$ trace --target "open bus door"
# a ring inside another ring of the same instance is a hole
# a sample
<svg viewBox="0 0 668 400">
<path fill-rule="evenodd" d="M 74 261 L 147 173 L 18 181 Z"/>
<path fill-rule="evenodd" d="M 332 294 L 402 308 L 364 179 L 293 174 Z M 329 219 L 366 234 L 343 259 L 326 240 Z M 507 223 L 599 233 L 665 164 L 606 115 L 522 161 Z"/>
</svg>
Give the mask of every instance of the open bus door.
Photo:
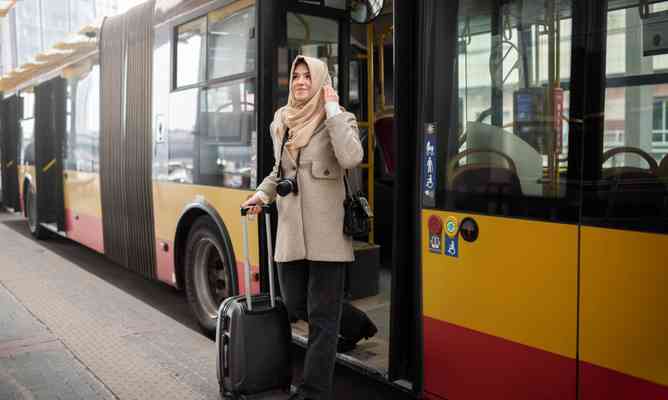
<svg viewBox="0 0 668 400">
<path fill-rule="evenodd" d="M 358 25 L 352 24 L 348 1 L 310 1 L 292 0 L 284 2 L 259 1 L 258 24 L 261 28 L 258 49 L 262 62 L 259 67 L 259 83 L 258 132 L 267 132 L 275 111 L 287 102 L 290 66 L 295 56 L 301 54 L 319 58 L 327 63 L 343 107 L 357 114 L 362 139 L 370 125 L 367 120 L 378 120 L 373 116 L 374 98 L 378 93 L 372 71 L 379 71 L 377 42 L 385 33 L 384 47 L 387 111 L 398 90 L 392 83 L 397 82 L 394 62 L 391 29 L 393 23 L 403 26 L 410 37 L 404 37 L 401 42 L 406 50 L 412 51 L 413 19 L 405 13 L 399 22 L 395 9 L 403 7 L 413 10 L 415 6 L 409 2 L 369 2 L 377 13 L 377 18 Z M 414 262 L 415 236 L 407 226 L 415 227 L 414 221 L 393 222 L 400 218 L 416 216 L 400 206 L 410 201 L 413 208 L 409 186 L 416 182 L 411 175 L 412 165 L 401 171 L 401 165 L 411 165 L 415 158 L 415 148 L 410 146 L 396 152 L 395 169 L 397 183 L 387 189 L 388 196 L 376 197 L 375 218 L 391 227 L 392 232 L 381 232 L 387 236 L 381 246 L 371 238 L 357 237 L 356 259 L 352 274 L 367 274 L 363 277 L 349 277 L 349 281 L 357 285 L 357 289 L 349 287 L 349 299 L 353 305 L 366 313 L 377 325 L 379 332 L 370 340 L 361 340 L 355 349 L 339 354 L 338 360 L 379 381 L 396 383 L 404 391 L 419 391 L 419 355 L 417 319 L 416 271 Z M 269 173 L 274 163 L 270 135 L 258 134 L 258 176 Z M 372 143 L 364 148 L 366 153 L 362 174 L 373 175 L 374 153 L 378 153 Z M 299 323 L 292 327 L 295 342 L 305 344 L 307 336 L 304 324 Z M 369 194 L 373 182 L 360 179 L 357 188 Z M 387 146 L 395 146 L 400 135 L 387 135 Z M 406 242 L 396 246 L 394 237 L 400 230 Z M 393 251 L 392 257 L 380 257 L 384 246 Z M 413 104 L 413 98 L 407 93 L 402 98 L 402 104 Z M 402 191 L 401 202 L 395 201 L 394 191 Z M 262 285 L 267 288 L 266 273 L 262 273 Z M 409 123 L 410 117 L 407 113 L 403 123 Z M 410 81 L 402 78 L 402 86 Z M 360 257 L 361 252 L 368 252 Z"/>
<path fill-rule="evenodd" d="M 16 211 L 21 210 L 20 201 L 18 179 L 18 148 L 17 150 L 19 101 L 16 94 L 2 100 L 3 105 L 1 110 L 2 124 L 2 182 L 3 206 L 8 207 Z"/>
<path fill-rule="evenodd" d="M 35 131 L 35 166 L 37 193 L 37 223 L 53 224 L 58 231 L 65 231 L 64 195 L 63 188 L 63 146 L 65 131 L 65 117 L 66 81 L 62 78 L 54 78 L 35 87 L 35 106 L 36 110 Z"/>
</svg>

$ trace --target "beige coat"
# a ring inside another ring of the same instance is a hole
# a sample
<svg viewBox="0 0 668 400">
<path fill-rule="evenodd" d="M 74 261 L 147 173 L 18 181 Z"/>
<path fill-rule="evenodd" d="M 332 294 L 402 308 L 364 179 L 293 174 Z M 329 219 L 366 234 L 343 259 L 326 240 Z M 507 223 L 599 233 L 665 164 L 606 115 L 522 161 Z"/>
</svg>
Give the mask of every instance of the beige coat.
<svg viewBox="0 0 668 400">
<path fill-rule="evenodd" d="M 315 131 L 307 145 L 301 149 L 300 167 L 297 176 L 299 191 L 297 195 L 291 194 L 285 197 L 276 196 L 276 185 L 278 170 L 278 162 L 282 141 L 272 134 L 274 155 L 276 162 L 272 173 L 264 179 L 257 189 L 263 192 L 270 201 L 276 199 L 278 210 L 278 223 L 275 256 L 276 262 L 285 262 L 304 259 L 316 261 L 333 261 L 340 262 L 353 261 L 352 239 L 343 233 L 343 224 L 345 191 L 343 177 L 345 170 L 356 167 L 363 159 L 363 151 L 359 137 L 359 133 L 355 116 L 348 112 L 342 112 L 324 121 Z M 295 176 L 296 162 L 286 149 L 283 153 L 283 163 L 284 177 Z"/>
</svg>

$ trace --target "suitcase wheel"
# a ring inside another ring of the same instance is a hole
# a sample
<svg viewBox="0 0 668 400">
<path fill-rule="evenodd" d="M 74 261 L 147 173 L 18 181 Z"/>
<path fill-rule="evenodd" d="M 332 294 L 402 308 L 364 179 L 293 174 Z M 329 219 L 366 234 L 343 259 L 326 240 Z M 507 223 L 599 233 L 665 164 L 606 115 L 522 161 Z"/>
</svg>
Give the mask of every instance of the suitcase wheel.
<svg viewBox="0 0 668 400">
<path fill-rule="evenodd" d="M 221 388 L 220 391 L 221 399 L 226 400 L 240 400 L 240 397 L 235 394 L 226 391 Z"/>
</svg>

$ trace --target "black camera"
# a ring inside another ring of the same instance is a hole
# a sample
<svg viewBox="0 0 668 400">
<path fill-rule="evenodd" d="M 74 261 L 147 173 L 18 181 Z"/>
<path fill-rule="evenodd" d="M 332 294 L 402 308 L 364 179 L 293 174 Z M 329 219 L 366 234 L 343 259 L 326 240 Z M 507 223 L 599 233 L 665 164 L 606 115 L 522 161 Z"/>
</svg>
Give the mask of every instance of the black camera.
<svg viewBox="0 0 668 400">
<path fill-rule="evenodd" d="M 297 181 L 296 177 L 291 177 L 289 178 L 281 178 L 277 183 L 276 190 L 278 195 L 285 197 L 291 193 L 298 194 L 298 188 Z"/>
</svg>

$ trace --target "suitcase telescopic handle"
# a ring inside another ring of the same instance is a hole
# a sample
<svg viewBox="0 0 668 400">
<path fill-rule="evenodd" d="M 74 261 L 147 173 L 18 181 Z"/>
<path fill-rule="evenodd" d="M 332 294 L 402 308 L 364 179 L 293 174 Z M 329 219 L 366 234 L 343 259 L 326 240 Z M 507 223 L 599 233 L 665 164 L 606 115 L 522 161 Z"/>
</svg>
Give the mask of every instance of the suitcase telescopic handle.
<svg viewBox="0 0 668 400">
<path fill-rule="evenodd" d="M 250 278 L 251 272 L 248 233 L 248 214 L 249 208 L 241 208 L 241 213 L 243 232 L 243 242 L 245 281 L 245 294 L 247 306 L 249 310 L 252 310 L 252 302 Z M 271 230 L 271 218 L 268 212 L 270 207 L 266 205 L 262 206 L 262 208 L 265 212 L 265 221 L 267 244 L 267 257 L 269 265 L 270 298 L 271 308 L 275 307 L 274 269 Z"/>
</svg>

